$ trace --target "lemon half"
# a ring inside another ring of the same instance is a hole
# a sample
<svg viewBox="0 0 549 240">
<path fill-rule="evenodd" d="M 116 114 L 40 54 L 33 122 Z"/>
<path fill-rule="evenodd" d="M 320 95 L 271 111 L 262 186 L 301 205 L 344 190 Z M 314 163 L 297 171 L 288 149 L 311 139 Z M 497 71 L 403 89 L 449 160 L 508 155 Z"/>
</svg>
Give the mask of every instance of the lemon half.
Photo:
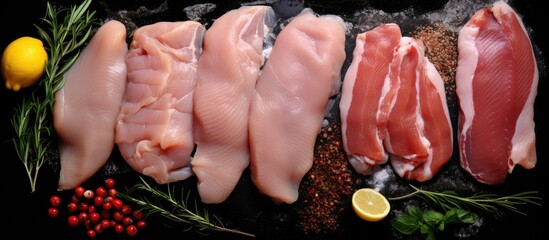
<svg viewBox="0 0 549 240">
<path fill-rule="evenodd" d="M 41 40 L 31 37 L 25 36 L 17 39 L 10 43 L 5 49 L 2 56 L 1 69 L 3 79 L 4 78 L 6 87 L 14 91 L 17 91 L 22 88 L 28 87 L 36 83 L 43 74 L 48 58 L 48 56 Z"/>
<path fill-rule="evenodd" d="M 352 199 L 352 205 L 355 212 L 360 218 L 370 222 L 376 222 L 381 220 L 387 216 L 390 210 L 390 204 L 385 196 L 380 193 L 374 189 L 370 188 L 363 188 L 358 190 L 353 194 Z"/>
</svg>

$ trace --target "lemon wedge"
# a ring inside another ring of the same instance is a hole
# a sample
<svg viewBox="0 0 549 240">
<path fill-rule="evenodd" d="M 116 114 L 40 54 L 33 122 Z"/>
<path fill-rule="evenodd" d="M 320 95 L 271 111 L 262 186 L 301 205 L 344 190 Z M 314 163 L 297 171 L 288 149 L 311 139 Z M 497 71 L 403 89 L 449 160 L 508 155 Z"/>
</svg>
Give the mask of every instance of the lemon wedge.
<svg viewBox="0 0 549 240">
<path fill-rule="evenodd" d="M 390 210 L 390 204 L 385 196 L 384 196 L 379 192 L 374 189 L 370 188 L 363 188 L 356 191 L 355 192 L 352 197 L 352 205 L 355 212 L 360 218 L 370 222 L 376 222 L 381 220 L 385 218 L 388 214 Z"/>
</svg>

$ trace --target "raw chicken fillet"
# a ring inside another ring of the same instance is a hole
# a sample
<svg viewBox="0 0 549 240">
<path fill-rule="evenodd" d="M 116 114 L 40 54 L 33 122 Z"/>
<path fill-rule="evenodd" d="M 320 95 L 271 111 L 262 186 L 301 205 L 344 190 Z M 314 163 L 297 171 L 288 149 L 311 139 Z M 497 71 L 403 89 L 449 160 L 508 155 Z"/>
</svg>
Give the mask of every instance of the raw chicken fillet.
<svg viewBox="0 0 549 240">
<path fill-rule="evenodd" d="M 115 137 L 116 119 L 120 110 L 124 91 L 127 71 L 125 59 L 128 50 L 126 42 L 126 28 L 122 23 L 113 20 L 106 23 L 100 27 L 71 68 L 65 74 L 65 85 L 56 93 L 53 114 L 53 121 L 60 143 L 60 176 L 58 184 L 58 190 L 72 189 L 82 184 L 103 167 L 108 160 L 115 146 Z"/>
<path fill-rule="evenodd" d="M 161 22 L 141 27 L 135 31 L 126 60 L 128 71 L 128 77 L 123 102 L 116 126 L 116 142 L 122 156 L 133 169 L 147 176 L 152 177 L 159 185 L 185 179 L 193 175 L 190 165 L 192 151 L 195 147 L 193 131 L 193 94 L 196 83 L 198 59 L 201 53 L 203 36 L 206 29 L 199 23 L 194 21 L 184 21 L 180 22 Z"/>
<path fill-rule="evenodd" d="M 197 147 L 192 163 L 192 169 L 197 177 L 199 194 L 203 203 L 222 203 L 232 192 L 245 169 L 249 166 L 248 123 L 250 103 L 259 74 L 260 68 L 264 62 L 262 54 L 265 37 L 270 31 L 275 18 L 274 11 L 268 6 L 244 6 L 237 9 L 229 11 L 216 20 L 206 32 L 204 42 L 204 50 L 198 62 L 198 75 L 197 84 L 194 96 L 194 127 Z"/>
<path fill-rule="evenodd" d="M 330 15 L 317 17 L 310 9 L 305 9 L 282 29 L 276 40 L 271 53 L 258 81 L 251 104 L 249 125 L 252 179 L 259 191 L 276 201 L 290 204 L 298 200 L 298 192 L 301 180 L 312 166 L 316 138 L 320 131 L 329 99 L 339 92 L 341 68 L 345 59 L 345 27 L 341 18 Z"/>
</svg>

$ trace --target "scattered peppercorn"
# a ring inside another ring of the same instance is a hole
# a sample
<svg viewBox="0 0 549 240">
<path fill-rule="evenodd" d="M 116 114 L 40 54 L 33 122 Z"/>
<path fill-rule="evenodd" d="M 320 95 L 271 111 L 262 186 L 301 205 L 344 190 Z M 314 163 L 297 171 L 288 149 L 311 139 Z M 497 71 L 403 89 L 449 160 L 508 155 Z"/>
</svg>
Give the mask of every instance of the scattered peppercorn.
<svg viewBox="0 0 549 240">
<path fill-rule="evenodd" d="M 429 60 L 433 63 L 438 71 L 445 85 L 446 94 L 448 103 L 455 103 L 456 99 L 455 88 L 456 90 L 455 77 L 457 66 L 458 57 L 457 40 L 457 33 L 450 31 L 449 29 L 438 23 L 431 24 L 433 25 L 420 26 L 411 34 L 416 38 L 422 40 L 426 48 L 425 54 Z"/>
<path fill-rule="evenodd" d="M 300 190 L 303 196 L 303 205 L 298 212 L 301 227 L 303 232 L 308 233 L 322 233 L 336 230 L 339 225 L 343 200 L 351 195 L 353 191 L 352 171 L 343 151 L 341 141 L 341 132 L 339 122 L 334 120 L 328 123 L 328 125 L 322 129 L 316 147 L 313 165 L 302 183 Z"/>
</svg>

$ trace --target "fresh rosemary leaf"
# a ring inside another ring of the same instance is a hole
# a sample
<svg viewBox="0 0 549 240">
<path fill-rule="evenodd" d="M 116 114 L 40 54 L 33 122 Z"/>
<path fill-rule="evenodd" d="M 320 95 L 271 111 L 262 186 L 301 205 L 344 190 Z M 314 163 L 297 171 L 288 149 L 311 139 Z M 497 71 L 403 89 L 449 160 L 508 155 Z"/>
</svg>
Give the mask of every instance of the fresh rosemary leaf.
<svg viewBox="0 0 549 240">
<path fill-rule="evenodd" d="M 38 33 L 44 44 L 49 57 L 43 77 L 39 83 L 39 87 L 28 98 L 23 100 L 16 108 L 11 120 L 11 124 L 15 130 L 13 141 L 16 152 L 20 160 L 25 166 L 30 184 L 31 192 L 35 191 L 39 172 L 42 165 L 47 161 L 57 157 L 57 151 L 54 141 L 54 130 L 51 118 L 56 92 L 63 87 L 64 82 L 63 75 L 72 65 L 79 55 L 79 51 L 89 39 L 96 21 L 94 17 L 95 12 L 88 10 L 92 0 L 84 0 L 80 5 L 69 7 L 55 7 L 48 2 L 45 16 L 42 21 L 46 28 L 35 25 Z M 60 17 L 64 17 L 62 23 L 57 22 Z"/>
<path fill-rule="evenodd" d="M 251 237 L 256 235 L 238 230 L 224 227 L 221 221 L 213 216 L 215 223 L 211 218 L 207 210 L 200 211 L 197 203 L 195 200 L 193 210 L 189 209 L 188 205 L 190 193 L 182 191 L 179 198 L 175 197 L 176 193 L 175 186 L 171 186 L 170 184 L 166 184 L 166 190 L 161 190 L 153 186 L 140 177 L 142 183 L 137 184 L 123 193 L 118 193 L 121 197 L 134 203 L 140 206 L 147 217 L 153 215 L 159 215 L 176 223 L 187 225 L 186 231 L 193 229 L 197 230 L 198 233 L 206 235 L 213 231 L 226 232 Z"/>
<path fill-rule="evenodd" d="M 505 196 L 501 196 L 494 194 L 477 194 L 466 197 L 459 196 L 455 192 L 451 191 L 436 192 L 420 189 L 412 185 L 408 185 L 415 191 L 404 196 L 388 198 L 388 200 L 395 201 L 400 200 L 414 196 L 418 196 L 429 201 L 430 202 L 446 211 L 457 208 L 458 209 L 475 209 L 500 216 L 505 209 L 523 215 L 527 215 L 516 207 L 520 205 L 531 204 L 541 206 L 541 198 L 537 196 L 538 192 L 536 191 L 527 191 Z"/>
</svg>

